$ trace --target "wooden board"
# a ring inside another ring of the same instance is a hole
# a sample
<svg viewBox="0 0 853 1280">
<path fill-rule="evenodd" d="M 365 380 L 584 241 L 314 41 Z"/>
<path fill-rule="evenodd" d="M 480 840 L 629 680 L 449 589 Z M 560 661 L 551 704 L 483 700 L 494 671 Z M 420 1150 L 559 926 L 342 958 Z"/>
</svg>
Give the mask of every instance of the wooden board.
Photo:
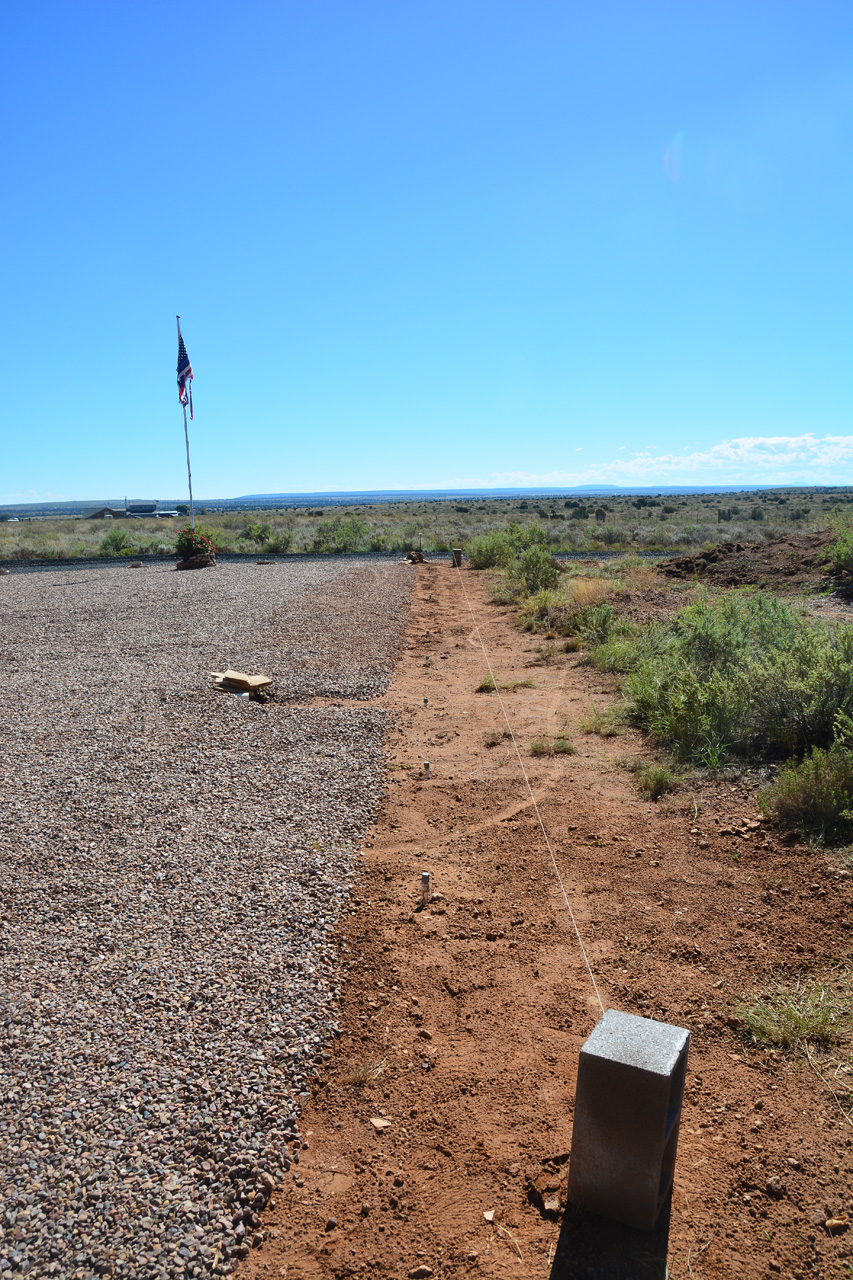
<svg viewBox="0 0 853 1280">
<path fill-rule="evenodd" d="M 264 675 L 249 675 L 229 669 L 224 672 L 213 672 L 209 673 L 219 687 L 236 688 L 249 691 L 254 691 L 265 687 L 271 684 L 272 680 Z"/>
</svg>

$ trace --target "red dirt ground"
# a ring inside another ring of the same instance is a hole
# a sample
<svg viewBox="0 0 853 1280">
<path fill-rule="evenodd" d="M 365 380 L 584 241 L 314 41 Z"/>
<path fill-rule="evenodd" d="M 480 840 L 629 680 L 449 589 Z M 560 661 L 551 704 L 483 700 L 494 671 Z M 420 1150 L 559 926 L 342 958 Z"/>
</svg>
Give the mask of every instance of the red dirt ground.
<svg viewBox="0 0 853 1280">
<path fill-rule="evenodd" d="M 824 551 L 837 538 L 834 532 L 828 530 L 806 534 L 786 534 L 766 541 L 743 545 L 732 542 L 721 543 L 709 551 L 665 561 L 657 567 L 666 577 L 707 580 L 721 586 L 754 585 L 788 591 L 795 589 L 815 591 L 828 588 L 829 582 L 824 565 Z"/>
<path fill-rule="evenodd" d="M 633 733 L 605 739 L 579 729 L 591 705 L 605 709 L 614 699 L 614 684 L 568 654 L 543 665 L 532 639 L 489 599 L 486 579 L 466 570 L 463 577 L 500 683 L 535 680 L 503 694 L 605 1005 L 689 1027 L 692 1039 L 672 1206 L 650 1236 L 584 1215 L 564 1204 L 578 1051 L 601 1014 L 510 743 L 485 744 L 504 728 L 496 695 L 474 693 L 486 669 L 457 571 L 445 565 L 416 566 L 407 644 L 385 703 L 398 713 L 388 792 L 345 930 L 342 1032 L 302 1119 L 304 1148 L 263 1224 L 268 1238 L 242 1265 L 241 1276 L 312 1280 L 330 1277 L 622 1277 L 836 1277 L 851 1275 L 851 1232 L 832 1236 L 824 1222 L 852 1211 L 853 1128 L 841 1109 L 851 1085 L 831 1079 L 838 1100 L 802 1058 L 746 1049 L 731 1016 L 734 1003 L 779 968 L 813 974 L 850 955 L 852 881 L 832 855 L 780 843 L 755 806 L 756 780 L 698 782 L 657 805 L 639 798 L 626 762 L 646 751 Z M 564 731 L 578 747 L 575 756 L 529 757 L 531 740 Z M 531 1185 L 558 1187 L 563 1207 L 555 1219 L 543 1216 Z M 418 912 L 420 873 L 431 870 L 437 897 Z"/>
</svg>

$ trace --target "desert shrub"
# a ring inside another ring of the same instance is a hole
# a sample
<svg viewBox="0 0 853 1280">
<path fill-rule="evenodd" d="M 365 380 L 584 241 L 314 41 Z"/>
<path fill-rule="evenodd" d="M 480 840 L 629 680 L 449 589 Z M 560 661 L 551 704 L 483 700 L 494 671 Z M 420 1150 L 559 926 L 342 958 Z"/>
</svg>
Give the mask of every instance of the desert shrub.
<svg viewBox="0 0 853 1280">
<path fill-rule="evenodd" d="M 473 539 L 468 547 L 468 557 L 470 568 L 478 570 L 496 567 L 507 568 L 515 558 L 515 551 L 511 542 L 504 532 L 495 531 Z"/>
<path fill-rule="evenodd" d="M 836 541 L 829 546 L 826 551 L 826 563 L 832 576 L 837 579 L 853 576 L 853 526 L 848 525 L 840 527 Z"/>
<path fill-rule="evenodd" d="M 352 552 L 366 548 L 371 529 L 364 519 L 357 515 L 337 516 L 330 520 L 319 522 L 312 543 L 312 549 L 318 552 L 336 554 Z"/>
<path fill-rule="evenodd" d="M 294 539 L 294 534 L 292 529 L 284 529 L 269 537 L 266 541 L 263 548 L 264 551 L 271 554 L 286 554 L 292 550 Z"/>
<path fill-rule="evenodd" d="M 520 566 L 521 575 L 528 592 L 535 592 L 554 588 L 558 581 L 559 573 L 548 551 L 542 545 L 534 545 L 527 548 L 521 557 Z"/>
<path fill-rule="evenodd" d="M 484 569 L 498 567 L 508 570 L 514 569 L 517 559 L 529 549 L 535 547 L 546 547 L 548 543 L 548 533 L 536 524 L 524 525 L 510 523 L 503 531 L 492 531 L 473 539 L 468 548 L 468 556 L 470 567 L 474 569 Z"/>
<path fill-rule="evenodd" d="M 577 753 L 577 750 L 570 740 L 564 737 L 557 737 L 553 743 L 553 754 L 565 754 L 572 755 Z"/>
<path fill-rule="evenodd" d="M 240 535 L 242 539 L 255 543 L 259 545 L 266 542 L 272 535 L 272 531 L 269 524 L 262 524 L 251 522 L 247 522 L 241 531 Z"/>
<path fill-rule="evenodd" d="M 609 673 L 627 673 L 636 667 L 640 659 L 640 652 L 637 644 L 632 636 L 613 636 L 592 648 L 589 657 L 590 663 L 601 671 Z"/>
<path fill-rule="evenodd" d="M 764 790 L 759 799 L 762 809 L 783 827 L 802 830 L 829 840 L 848 836 L 853 826 L 853 752 L 841 742 L 836 742 L 829 749 L 815 748 L 799 763 L 793 762 L 780 772 L 773 784 Z"/>
<path fill-rule="evenodd" d="M 602 645 L 608 640 L 613 624 L 613 606 L 608 602 L 604 601 L 595 605 L 586 605 L 577 610 L 570 618 L 570 630 L 589 646 Z"/>
<path fill-rule="evenodd" d="M 768 594 L 730 594 L 723 598 L 688 606 L 671 622 L 650 630 L 626 683 L 630 720 L 669 745 L 679 758 L 719 762 L 725 757 L 744 753 L 799 754 L 814 746 L 828 746 L 833 740 L 833 723 L 837 710 L 853 715 L 853 626 L 834 628 L 822 622 L 813 622 Z"/>
<path fill-rule="evenodd" d="M 108 533 L 100 542 L 99 554 L 103 556 L 119 556 L 133 551 L 133 544 L 125 529 L 117 528 Z"/>
<path fill-rule="evenodd" d="M 484 677 L 474 691 L 480 693 L 488 693 L 496 690 L 496 685 L 493 676 L 489 673 Z"/>
<path fill-rule="evenodd" d="M 530 746 L 530 755 L 535 757 L 540 756 L 549 756 L 554 753 L 552 743 L 548 739 L 543 737 L 533 741 Z"/>
<path fill-rule="evenodd" d="M 670 769 L 662 765 L 653 764 L 647 766 L 639 771 L 636 776 L 637 786 L 642 793 L 652 800 L 657 800 L 664 794 L 677 789 L 677 779 Z"/>
</svg>

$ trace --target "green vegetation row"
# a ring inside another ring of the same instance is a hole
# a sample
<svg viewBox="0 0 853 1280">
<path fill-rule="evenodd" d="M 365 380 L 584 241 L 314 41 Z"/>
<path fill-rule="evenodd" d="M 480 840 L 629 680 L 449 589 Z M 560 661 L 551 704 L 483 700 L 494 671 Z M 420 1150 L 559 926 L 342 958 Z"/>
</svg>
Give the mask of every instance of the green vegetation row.
<svg viewBox="0 0 853 1280">
<path fill-rule="evenodd" d="M 555 564 L 541 541 L 529 531 L 510 530 L 499 538 L 483 539 L 478 549 L 477 564 L 501 569 L 495 598 L 516 602 L 523 627 L 563 641 L 562 649 L 584 648 L 587 662 L 620 678 L 623 697 L 622 718 L 669 752 L 675 767 L 717 769 L 734 762 L 773 762 L 782 765 L 772 786 L 765 791 L 762 802 L 781 824 L 834 840 L 853 836 L 853 625 L 821 620 L 769 593 L 748 590 L 708 591 L 685 583 L 676 588 L 698 596 L 668 619 L 638 624 L 619 610 L 624 587 L 668 589 L 651 568 L 629 558 L 606 568 L 610 577 L 581 576 Z M 832 570 L 841 577 L 851 572 L 850 540 L 843 531 L 831 553 Z M 642 784 L 653 797 L 666 790 L 666 768 L 655 767 Z M 541 652 L 544 661 L 558 651 L 556 647 Z"/>
<path fill-rule="evenodd" d="M 507 498 L 382 503 L 280 510 L 211 512 L 197 507 L 197 522 L 222 552 L 246 553 L 387 551 L 403 553 L 420 545 L 428 552 L 443 552 L 456 545 L 470 551 L 475 544 L 512 529 L 532 529 L 531 539 L 554 554 L 641 550 L 664 554 L 710 546 L 722 540 L 750 543 L 790 532 L 824 528 L 853 501 L 853 491 L 797 490 L 742 494 L 669 496 L 619 495 L 591 501 L 578 498 L 529 499 Z M 174 555 L 177 529 L 186 519 L 121 519 L 107 530 L 104 521 L 69 518 L 0 520 L 0 559 L 69 558 L 119 554 Z"/>
</svg>

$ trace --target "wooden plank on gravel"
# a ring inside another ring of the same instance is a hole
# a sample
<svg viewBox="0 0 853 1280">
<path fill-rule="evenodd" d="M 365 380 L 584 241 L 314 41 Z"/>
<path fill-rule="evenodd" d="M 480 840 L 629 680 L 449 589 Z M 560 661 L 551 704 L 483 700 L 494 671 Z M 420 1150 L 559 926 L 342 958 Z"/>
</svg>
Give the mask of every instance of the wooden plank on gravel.
<svg viewBox="0 0 853 1280">
<path fill-rule="evenodd" d="M 218 687 L 229 688 L 237 688 L 243 690 L 254 691 L 272 684 L 272 679 L 263 675 L 249 675 L 229 669 L 224 672 L 209 672 L 210 676 L 214 679 Z"/>
</svg>

